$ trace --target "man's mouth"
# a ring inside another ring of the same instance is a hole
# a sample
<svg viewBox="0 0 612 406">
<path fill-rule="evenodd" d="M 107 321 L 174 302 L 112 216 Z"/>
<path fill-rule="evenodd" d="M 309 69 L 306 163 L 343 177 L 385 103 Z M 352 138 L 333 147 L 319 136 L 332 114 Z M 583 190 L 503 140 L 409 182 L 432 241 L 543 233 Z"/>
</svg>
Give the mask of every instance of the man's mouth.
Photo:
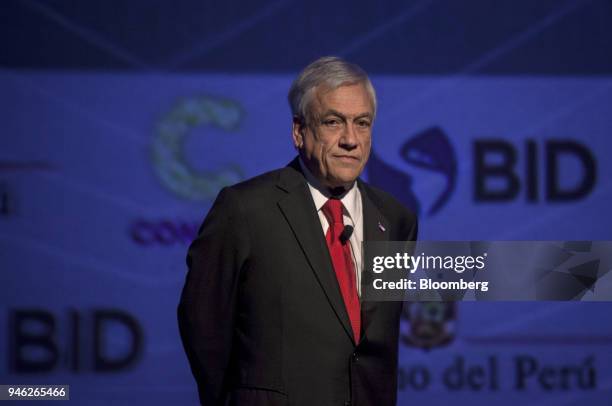
<svg viewBox="0 0 612 406">
<path fill-rule="evenodd" d="M 358 157 L 349 155 L 334 155 L 335 158 L 343 162 L 351 163 L 355 163 L 360 161 Z"/>
</svg>

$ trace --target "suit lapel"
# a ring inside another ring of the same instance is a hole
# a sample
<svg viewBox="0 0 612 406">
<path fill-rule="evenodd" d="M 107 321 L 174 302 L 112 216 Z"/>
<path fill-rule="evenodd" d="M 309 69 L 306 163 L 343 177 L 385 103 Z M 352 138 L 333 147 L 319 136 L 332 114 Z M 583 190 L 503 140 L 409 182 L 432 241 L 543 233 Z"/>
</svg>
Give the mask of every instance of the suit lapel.
<svg viewBox="0 0 612 406">
<path fill-rule="evenodd" d="M 278 187 L 286 191 L 287 195 L 277 203 L 290 226 L 329 302 L 348 335 L 354 340 L 349 318 L 339 288 L 320 223 L 312 197 L 304 178 L 299 168 L 299 163 L 295 159 L 285 171 L 281 172 Z"/>
<path fill-rule="evenodd" d="M 382 214 L 377 206 L 373 202 L 368 193 L 368 189 L 366 185 L 359 181 L 358 185 L 360 189 L 362 198 L 363 214 L 364 242 L 369 241 L 389 241 L 390 235 L 389 231 L 390 225 L 387 220 Z M 367 335 L 367 331 L 376 315 L 377 306 L 377 302 L 373 301 L 361 301 L 362 325 L 362 339 Z M 366 264 L 362 264 L 362 268 L 366 269 Z M 362 280 L 365 275 L 362 274 Z"/>
</svg>

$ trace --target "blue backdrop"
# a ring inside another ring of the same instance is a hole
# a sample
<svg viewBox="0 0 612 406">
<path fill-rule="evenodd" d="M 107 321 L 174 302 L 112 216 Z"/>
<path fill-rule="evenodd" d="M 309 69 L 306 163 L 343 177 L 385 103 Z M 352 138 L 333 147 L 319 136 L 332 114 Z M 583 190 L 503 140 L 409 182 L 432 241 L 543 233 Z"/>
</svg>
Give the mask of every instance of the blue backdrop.
<svg viewBox="0 0 612 406">
<path fill-rule="evenodd" d="M 346 3 L 281 1 L 255 2 L 130 2 L 4 1 L 0 18 L 0 110 L 2 114 L 2 147 L 0 151 L 0 304 L 0 384 L 70 384 L 73 404 L 197 404 L 196 390 L 177 334 L 176 307 L 184 280 L 186 248 L 221 187 L 289 163 L 293 155 L 286 93 L 298 70 L 320 55 L 338 54 L 365 67 L 378 91 L 379 109 L 373 132 L 373 154 L 363 177 L 391 192 L 420 214 L 420 239 L 438 240 L 611 240 L 612 236 L 610 163 L 612 120 L 612 3 L 605 1 L 421 1 L 374 4 L 360 0 Z M 536 404 L 540 405 L 609 404 L 612 392 L 612 328 L 609 303 L 467 303 L 406 308 L 402 328 L 399 404 Z"/>
</svg>

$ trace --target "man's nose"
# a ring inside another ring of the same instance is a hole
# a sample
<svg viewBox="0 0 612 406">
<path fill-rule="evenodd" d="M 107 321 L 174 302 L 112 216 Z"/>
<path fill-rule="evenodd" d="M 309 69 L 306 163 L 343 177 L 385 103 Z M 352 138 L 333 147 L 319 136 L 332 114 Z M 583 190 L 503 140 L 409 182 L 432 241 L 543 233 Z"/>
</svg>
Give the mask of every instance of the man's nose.
<svg viewBox="0 0 612 406">
<path fill-rule="evenodd" d="M 351 150 L 357 147 L 357 136 L 355 127 L 352 123 L 348 123 L 345 127 L 340 139 L 340 146 L 346 149 Z"/>
</svg>

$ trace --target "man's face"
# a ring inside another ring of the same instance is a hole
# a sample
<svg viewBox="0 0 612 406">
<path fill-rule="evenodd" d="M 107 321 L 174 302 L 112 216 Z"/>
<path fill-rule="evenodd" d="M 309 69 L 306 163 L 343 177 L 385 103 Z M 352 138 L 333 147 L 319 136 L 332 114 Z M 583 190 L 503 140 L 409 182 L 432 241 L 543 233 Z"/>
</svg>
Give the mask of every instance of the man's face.
<svg viewBox="0 0 612 406">
<path fill-rule="evenodd" d="M 371 147 L 371 134 L 374 115 L 372 102 L 363 84 L 342 85 L 334 90 L 316 89 L 310 108 L 311 114 L 306 123 L 294 119 L 293 130 L 294 144 L 299 151 L 303 161 L 311 172 L 325 186 L 330 188 L 349 187 L 361 173 L 368 159 Z"/>
</svg>

